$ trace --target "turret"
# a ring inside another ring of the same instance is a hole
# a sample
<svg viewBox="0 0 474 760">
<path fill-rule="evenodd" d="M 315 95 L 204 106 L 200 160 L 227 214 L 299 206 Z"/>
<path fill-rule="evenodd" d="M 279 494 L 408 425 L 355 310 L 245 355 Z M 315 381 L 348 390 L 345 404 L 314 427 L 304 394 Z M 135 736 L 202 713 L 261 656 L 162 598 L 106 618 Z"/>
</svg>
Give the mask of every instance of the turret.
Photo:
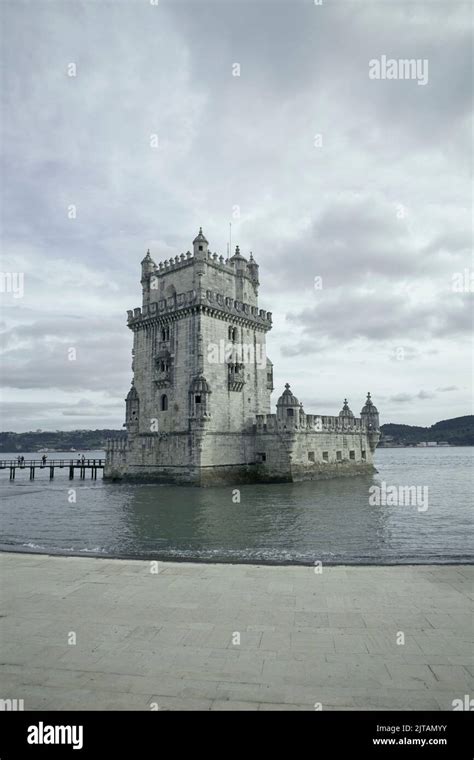
<svg viewBox="0 0 474 760">
<path fill-rule="evenodd" d="M 379 417 L 378 411 L 371 399 L 370 391 L 367 395 L 367 399 L 365 404 L 361 411 L 361 417 L 362 423 L 365 427 L 371 451 L 374 452 L 378 442 L 380 440 Z"/>
<path fill-rule="evenodd" d="M 229 263 L 235 267 L 236 274 L 237 273 L 243 274 L 246 271 L 248 263 L 246 258 L 240 253 L 240 249 L 237 244 L 234 255 L 229 259 Z"/>
<path fill-rule="evenodd" d="M 304 414 L 302 406 L 298 400 L 293 394 L 290 389 L 290 385 L 286 382 L 284 391 L 278 400 L 276 405 L 277 411 L 277 420 L 288 427 L 295 427 L 299 425 L 300 411 Z"/>
<path fill-rule="evenodd" d="M 193 246 L 194 254 L 195 258 L 200 259 L 206 260 L 208 253 L 208 248 L 209 244 L 202 231 L 202 227 L 200 227 L 199 232 L 197 236 L 193 241 Z"/>
<path fill-rule="evenodd" d="M 150 250 L 148 250 L 146 255 L 141 262 L 142 283 L 146 276 L 154 273 L 156 268 L 155 262 L 153 260 L 150 254 Z"/>
<path fill-rule="evenodd" d="M 341 421 L 344 427 L 348 427 L 354 425 L 354 416 L 353 412 L 349 408 L 347 399 L 344 399 L 343 406 L 339 414 L 339 418 Z"/>
<path fill-rule="evenodd" d="M 361 411 L 361 419 L 365 421 L 367 430 L 372 430 L 379 431 L 379 414 L 377 409 L 373 403 L 371 399 L 370 391 L 367 395 L 367 399 L 365 404 Z"/>
<path fill-rule="evenodd" d="M 150 299 L 150 288 L 156 286 L 156 280 L 153 276 L 156 270 L 156 266 L 148 250 L 146 255 L 141 262 L 141 281 L 143 296 L 143 306 L 148 306 Z"/>
<path fill-rule="evenodd" d="M 259 283 L 259 266 L 255 261 L 251 251 L 249 261 L 247 265 L 248 274 L 257 287 Z"/>
<path fill-rule="evenodd" d="M 196 420 L 203 422 L 210 417 L 210 397 L 211 391 L 208 383 L 205 377 L 201 374 L 199 374 L 191 382 L 189 393 L 189 405 L 190 418 Z"/>
<path fill-rule="evenodd" d="M 128 433 L 138 433 L 139 427 L 139 397 L 132 379 L 132 386 L 126 398 L 126 420 L 125 425 Z"/>
</svg>

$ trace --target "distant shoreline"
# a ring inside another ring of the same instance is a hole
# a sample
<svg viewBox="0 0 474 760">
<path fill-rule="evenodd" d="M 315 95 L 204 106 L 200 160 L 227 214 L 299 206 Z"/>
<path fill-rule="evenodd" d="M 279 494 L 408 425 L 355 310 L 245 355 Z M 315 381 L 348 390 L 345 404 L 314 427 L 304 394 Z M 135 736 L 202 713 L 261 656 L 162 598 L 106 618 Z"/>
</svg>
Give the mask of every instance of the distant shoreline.
<svg viewBox="0 0 474 760">
<path fill-rule="evenodd" d="M 63 449 L 20 450 L 12 451 L 9 449 L 0 449 L 0 459 L 6 454 L 14 458 L 20 455 L 33 454 L 62 454 L 64 459 L 70 455 L 72 459 L 84 453 L 85 454 L 92 452 L 103 452 L 105 457 L 106 449 L 96 448 L 89 449 L 85 448 L 81 448 L 74 451 L 66 451 Z M 432 446 L 416 444 L 398 445 L 387 445 L 378 445 L 376 450 L 391 449 L 427 449 L 431 450 L 435 449 L 460 448 L 473 448 L 474 444 L 447 444 Z"/>
</svg>

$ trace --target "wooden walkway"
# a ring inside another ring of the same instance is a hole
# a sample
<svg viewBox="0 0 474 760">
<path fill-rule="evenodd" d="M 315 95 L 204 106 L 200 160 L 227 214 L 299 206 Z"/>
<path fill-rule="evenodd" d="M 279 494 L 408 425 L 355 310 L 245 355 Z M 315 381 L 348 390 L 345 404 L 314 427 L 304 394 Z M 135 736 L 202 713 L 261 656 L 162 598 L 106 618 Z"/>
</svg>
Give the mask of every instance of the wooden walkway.
<svg viewBox="0 0 474 760">
<path fill-rule="evenodd" d="M 75 471 L 78 471 L 80 479 L 85 479 L 87 470 L 91 472 L 91 479 L 97 479 L 97 470 L 103 470 L 105 459 L 79 459 L 62 459 L 41 461 L 43 459 L 35 460 L 24 460 L 20 463 L 18 459 L 10 460 L 0 460 L 0 469 L 9 469 L 10 475 L 10 480 L 14 480 L 16 475 L 16 471 L 29 471 L 29 479 L 34 481 L 36 469 L 49 469 L 49 479 L 54 479 L 55 468 L 62 469 L 67 469 L 69 472 L 69 479 L 73 479 Z"/>
</svg>

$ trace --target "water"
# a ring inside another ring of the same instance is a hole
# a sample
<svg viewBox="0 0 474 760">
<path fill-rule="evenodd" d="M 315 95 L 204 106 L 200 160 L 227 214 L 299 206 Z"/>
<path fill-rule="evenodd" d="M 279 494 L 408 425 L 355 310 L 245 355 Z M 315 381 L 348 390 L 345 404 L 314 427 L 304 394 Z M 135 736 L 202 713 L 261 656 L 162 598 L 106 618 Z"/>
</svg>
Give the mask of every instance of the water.
<svg viewBox="0 0 474 760">
<path fill-rule="evenodd" d="M 311 564 L 319 559 L 325 563 L 368 564 L 473 562 L 473 516 L 471 507 L 473 447 L 434 449 L 381 449 L 376 452 L 377 475 L 372 476 L 293 484 L 240 486 L 240 503 L 234 503 L 232 487 L 209 489 L 121 484 L 68 478 L 68 469 L 56 470 L 55 480 L 49 481 L 49 469 L 37 470 L 35 482 L 29 482 L 28 470 L 17 472 L 16 480 L 10 483 L 8 470 L 0 470 L 0 540 L 2 549 L 6 550 L 201 561 Z M 428 486 L 428 509 L 422 513 L 414 506 L 370 506 L 369 486 L 382 481 L 390 485 Z M 71 453 L 49 453 L 49 458 L 71 458 Z M 76 492 L 77 503 L 70 503 L 67 498 L 72 487 Z M 100 458 L 104 452 L 93 452 L 85 456 Z M 0 458 L 16 458 L 12 455 L 2 454 Z M 24 454 L 26 459 L 42 456 Z"/>
</svg>

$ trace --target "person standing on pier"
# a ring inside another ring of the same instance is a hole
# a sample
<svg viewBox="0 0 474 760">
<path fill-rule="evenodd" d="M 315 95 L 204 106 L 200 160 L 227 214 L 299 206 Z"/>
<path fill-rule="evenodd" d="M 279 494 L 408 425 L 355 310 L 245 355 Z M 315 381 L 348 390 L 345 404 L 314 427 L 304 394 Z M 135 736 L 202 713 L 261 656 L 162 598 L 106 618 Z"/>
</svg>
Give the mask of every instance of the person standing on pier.
<svg viewBox="0 0 474 760">
<path fill-rule="evenodd" d="M 46 464 L 47 456 L 46 454 L 43 454 L 42 459 L 42 465 L 44 466 Z"/>
</svg>

